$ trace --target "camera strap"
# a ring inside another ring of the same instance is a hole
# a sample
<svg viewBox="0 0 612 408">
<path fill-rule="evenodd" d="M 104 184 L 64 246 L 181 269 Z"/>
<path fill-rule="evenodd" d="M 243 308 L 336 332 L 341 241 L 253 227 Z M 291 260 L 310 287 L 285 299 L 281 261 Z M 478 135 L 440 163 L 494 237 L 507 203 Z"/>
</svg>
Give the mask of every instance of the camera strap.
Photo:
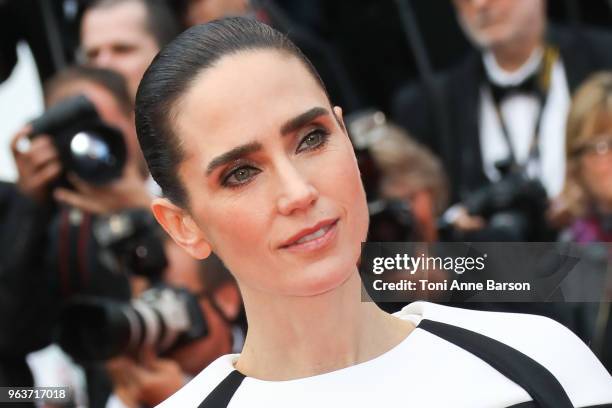
<svg viewBox="0 0 612 408">
<path fill-rule="evenodd" d="M 91 229 L 91 215 L 72 208 L 64 208 L 60 209 L 58 247 L 58 269 L 60 277 L 62 294 L 65 296 L 71 295 L 77 288 L 88 287 L 90 276 L 88 262 L 88 249 L 90 241 Z M 79 211 L 80 216 L 76 217 L 74 211 Z M 76 271 L 77 273 L 76 278 L 71 272 Z M 78 282 L 73 281 L 78 278 Z"/>
<path fill-rule="evenodd" d="M 228 318 L 225 312 L 222 308 L 218 303 L 214 296 L 215 295 L 208 290 L 204 289 L 194 295 L 199 299 L 207 299 L 210 305 L 226 324 L 230 326 L 236 323 Z"/>
<path fill-rule="evenodd" d="M 519 164 L 516 157 L 516 152 L 510 136 L 507 124 L 503 117 L 501 110 L 501 97 L 497 96 L 496 87 L 489 82 L 489 88 L 493 97 L 493 104 L 503 136 L 508 148 L 510 161 L 512 165 L 512 170 L 520 172 L 526 171 L 531 164 L 536 164 L 538 175 L 542 176 L 539 142 L 541 130 L 543 112 L 547 101 L 550 88 L 553 67 L 559 57 L 559 50 L 556 46 L 547 45 L 544 50 L 542 61 L 534 79 L 535 81 L 535 93 L 539 103 L 539 106 L 535 124 L 528 152 L 527 160 L 523 164 Z"/>
</svg>

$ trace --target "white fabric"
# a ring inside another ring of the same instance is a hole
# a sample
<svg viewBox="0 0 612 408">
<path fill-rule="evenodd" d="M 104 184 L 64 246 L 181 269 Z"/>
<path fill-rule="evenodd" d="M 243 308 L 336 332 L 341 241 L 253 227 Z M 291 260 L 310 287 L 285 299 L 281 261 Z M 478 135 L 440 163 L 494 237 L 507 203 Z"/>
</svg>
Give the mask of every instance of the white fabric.
<svg viewBox="0 0 612 408">
<path fill-rule="evenodd" d="M 128 408 L 128 406 L 114 393 L 109 396 L 105 408 Z"/>
<path fill-rule="evenodd" d="M 87 407 L 86 381 L 85 374 L 82 368 L 74 363 L 71 359 L 57 344 L 53 343 L 42 349 L 28 354 L 26 360 L 34 379 L 34 386 L 41 387 L 69 387 L 73 397 L 73 402 L 77 408 Z M 44 406 L 44 403 L 37 403 L 37 406 Z"/>
<path fill-rule="evenodd" d="M 464 350 L 417 327 L 406 339 L 389 351 L 369 361 L 325 374 L 289 381 L 266 381 L 246 377 L 230 401 L 229 408 L 253 407 L 281 408 L 292 407 L 302 408 L 323 407 L 393 407 L 445 408 L 449 407 L 486 408 L 505 407 L 532 400 L 525 391 L 483 361 Z M 508 344 L 539 362 L 551 371 L 565 388 L 576 407 L 612 402 L 612 379 L 601 364 L 579 338 L 558 323 L 543 317 L 527 315 L 465 310 L 423 302 L 414 302 L 395 314 L 399 318 L 418 323 L 424 318 L 460 326 L 483 334 Z M 220 357 L 178 392 L 158 407 L 161 408 L 179 408 L 197 407 L 214 388 L 234 369 L 233 365 L 239 355 L 234 354 Z"/>
<path fill-rule="evenodd" d="M 147 192 L 148 191 L 152 197 L 161 197 L 163 196 L 161 188 L 150 175 L 149 175 L 146 181 Z"/>
<path fill-rule="evenodd" d="M 570 105 L 570 95 L 563 63 L 559 58 L 552 68 L 550 89 L 543 112 L 539 144 L 541 167 L 532 165 L 528 166 L 528 173 L 532 176 L 540 179 L 551 198 L 559 194 L 563 186 L 565 174 L 565 124 Z M 521 164 L 526 162 L 534 133 L 539 109 L 539 102 L 535 96 L 523 94 L 517 94 L 506 97 L 501 103 L 500 109 L 510 136 L 517 160 Z M 509 152 L 488 86 L 482 85 L 480 92 L 480 112 L 479 133 L 484 172 L 491 181 L 500 180 L 500 175 L 495 166 L 496 162 L 509 157 Z M 538 49 L 520 69 L 512 73 L 508 73 L 498 66 L 492 54 L 488 53 L 483 56 L 484 66 L 490 80 L 499 85 L 517 85 L 537 70 L 542 58 L 542 51 Z"/>
</svg>

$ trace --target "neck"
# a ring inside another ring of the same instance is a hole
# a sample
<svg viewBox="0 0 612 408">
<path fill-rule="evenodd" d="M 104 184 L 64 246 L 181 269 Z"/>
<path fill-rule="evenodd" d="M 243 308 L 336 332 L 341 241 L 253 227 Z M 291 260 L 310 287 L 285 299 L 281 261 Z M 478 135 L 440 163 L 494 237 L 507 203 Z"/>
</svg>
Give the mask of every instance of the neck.
<svg viewBox="0 0 612 408">
<path fill-rule="evenodd" d="M 382 311 L 372 302 L 361 302 L 361 281 L 357 270 L 339 287 L 327 293 L 311 297 L 263 297 L 248 290 L 242 291 L 249 324 L 248 333 L 242 353 L 236 365 L 237 369 L 248 376 L 268 380 L 286 380 L 316 375 L 347 367 L 376 357 L 400 343 L 414 327 L 411 323 L 405 322 Z"/>
</svg>

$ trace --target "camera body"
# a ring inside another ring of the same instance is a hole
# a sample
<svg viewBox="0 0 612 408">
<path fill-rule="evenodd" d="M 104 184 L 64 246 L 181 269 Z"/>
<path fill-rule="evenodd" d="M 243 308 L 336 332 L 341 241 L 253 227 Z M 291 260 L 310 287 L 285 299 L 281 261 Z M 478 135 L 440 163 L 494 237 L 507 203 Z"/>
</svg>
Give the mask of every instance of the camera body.
<svg viewBox="0 0 612 408">
<path fill-rule="evenodd" d="M 469 214 L 482 216 L 487 222 L 487 228 L 503 232 L 511 241 L 544 241 L 548 239 L 551 231 L 547 224 L 545 215 L 548 205 L 548 198 L 545 188 L 539 180 L 527 177 L 524 173 L 516 171 L 508 171 L 500 181 L 484 187 L 469 196 L 464 202 Z"/>
<path fill-rule="evenodd" d="M 127 157 L 127 150 L 123 135 L 119 130 L 104 123 L 99 116 L 93 103 L 83 95 L 78 95 L 62 101 L 50 108 L 42 115 L 31 122 L 32 130 L 29 137 L 34 138 L 42 134 L 50 135 L 58 151 L 65 172 L 73 172 L 80 178 L 89 183 L 99 185 L 111 182 L 121 176 Z M 60 183 L 70 185 L 64 178 Z"/>
<path fill-rule="evenodd" d="M 370 218 L 368 233 L 368 241 L 377 242 L 396 242 L 411 241 L 413 238 L 413 233 L 415 229 L 413 215 L 409 206 L 405 201 L 397 199 L 378 199 L 368 202 L 368 207 Z"/>
<path fill-rule="evenodd" d="M 166 235 L 149 211 L 140 209 L 130 209 L 103 217 L 98 217 L 93 224 L 93 233 L 100 247 L 100 258 L 110 270 L 118 270 L 126 268 L 129 273 L 146 277 L 152 282 L 160 281 L 162 273 L 168 265 L 163 243 Z"/>
<path fill-rule="evenodd" d="M 414 238 L 415 226 L 414 218 L 410 206 L 405 200 L 393 199 L 382 197 L 378 190 L 379 185 L 382 174 L 370 151 L 371 146 L 381 140 L 385 135 L 386 118 L 382 112 L 370 108 L 347 116 L 346 121 L 348 130 L 355 152 L 368 202 L 369 221 L 368 236 L 368 241 L 375 242 L 394 242 L 409 241 Z"/>
</svg>

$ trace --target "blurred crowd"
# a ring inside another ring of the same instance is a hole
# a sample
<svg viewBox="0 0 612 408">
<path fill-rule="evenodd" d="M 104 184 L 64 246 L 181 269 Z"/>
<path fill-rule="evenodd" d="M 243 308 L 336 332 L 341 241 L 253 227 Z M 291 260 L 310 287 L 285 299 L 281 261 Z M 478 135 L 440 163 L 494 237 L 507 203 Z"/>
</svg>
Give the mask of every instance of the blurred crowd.
<svg viewBox="0 0 612 408">
<path fill-rule="evenodd" d="M 10 147 L 18 174 L 16 182 L 0 182 L 0 386 L 68 385 L 75 391 L 67 406 L 114 407 L 151 407 L 164 400 L 220 355 L 240 351 L 247 328 L 239 290 L 229 271 L 215 255 L 201 262 L 192 259 L 167 237 L 150 214 L 149 203 L 161 192 L 149 175 L 138 145 L 134 124 L 134 103 L 140 79 L 155 55 L 183 29 L 225 16 L 242 15 L 268 23 L 288 35 L 312 61 L 326 83 L 332 100 L 345 109 L 347 126 L 354 145 L 370 205 L 370 241 L 542 242 L 553 241 L 603 245 L 585 255 L 608 265 L 612 255 L 603 243 L 612 242 L 612 32 L 580 23 L 575 3 L 563 25 L 549 21 L 551 3 L 544 0 L 442 0 L 458 30 L 440 28 L 435 47 L 422 35 L 439 22 L 426 20 L 414 1 L 396 1 L 397 36 L 380 47 L 356 41 L 368 36 L 368 9 L 376 2 L 357 2 L 366 12 L 356 16 L 360 34 L 347 41 L 353 22 L 342 20 L 340 9 L 320 1 L 208 0 L 86 0 L 37 2 L 0 0 L 0 81 L 9 77 L 15 60 L 15 40 L 26 39 L 31 43 L 44 87 L 45 114 L 27 123 L 13 136 Z M 612 370 L 612 282 L 587 271 L 584 275 L 604 288 L 600 303 L 480 304 L 469 307 L 544 314 L 565 324 L 594 349 L 608 370 Z M 433 68 L 446 46 L 453 58 L 443 69 Z M 464 32 L 464 39 L 442 38 Z"/>
</svg>

